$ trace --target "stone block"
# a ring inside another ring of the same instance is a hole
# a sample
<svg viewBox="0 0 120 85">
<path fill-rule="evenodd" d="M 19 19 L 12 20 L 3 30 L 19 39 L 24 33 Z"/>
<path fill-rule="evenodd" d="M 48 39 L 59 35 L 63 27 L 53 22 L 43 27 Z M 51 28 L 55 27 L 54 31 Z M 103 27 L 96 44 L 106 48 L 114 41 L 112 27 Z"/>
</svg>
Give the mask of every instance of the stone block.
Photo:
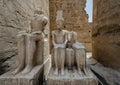
<svg viewBox="0 0 120 85">
<path fill-rule="evenodd" d="M 14 75 L 10 72 L 4 74 L 0 76 L 0 85 L 42 85 L 43 75 L 42 77 L 43 71 L 43 66 L 41 65 L 34 67 L 32 71 L 29 73 L 25 75 L 20 73 L 16 75 Z"/>
<path fill-rule="evenodd" d="M 96 77 L 94 75 L 90 70 L 91 69 L 86 70 L 86 75 L 82 74 L 81 76 L 76 69 L 74 71 L 70 71 L 68 72 L 67 68 L 65 71 L 65 75 L 64 76 L 60 75 L 56 76 L 55 74 L 54 76 L 54 69 L 51 69 L 50 74 L 49 72 L 48 78 L 46 82 L 47 82 L 47 85 L 98 85 L 98 81 Z"/>
</svg>

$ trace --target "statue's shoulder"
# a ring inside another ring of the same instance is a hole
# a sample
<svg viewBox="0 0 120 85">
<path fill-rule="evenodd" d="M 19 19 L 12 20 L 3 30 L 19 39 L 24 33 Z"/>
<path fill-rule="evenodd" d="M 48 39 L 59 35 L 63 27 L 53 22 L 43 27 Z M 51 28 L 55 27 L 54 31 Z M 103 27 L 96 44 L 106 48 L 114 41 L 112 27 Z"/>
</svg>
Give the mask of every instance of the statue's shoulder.
<svg viewBox="0 0 120 85">
<path fill-rule="evenodd" d="M 66 34 L 69 32 L 66 30 L 61 30 Z"/>
<path fill-rule="evenodd" d="M 47 16 L 43 15 L 43 19 L 44 21 L 48 21 L 48 20 Z"/>
<path fill-rule="evenodd" d="M 73 32 L 73 34 L 77 36 L 77 32 Z"/>
<path fill-rule="evenodd" d="M 56 32 L 56 30 L 54 30 L 53 29 L 52 34 L 55 34 Z"/>
<path fill-rule="evenodd" d="M 77 32 L 73 31 L 72 32 L 73 34 L 77 34 Z"/>
</svg>

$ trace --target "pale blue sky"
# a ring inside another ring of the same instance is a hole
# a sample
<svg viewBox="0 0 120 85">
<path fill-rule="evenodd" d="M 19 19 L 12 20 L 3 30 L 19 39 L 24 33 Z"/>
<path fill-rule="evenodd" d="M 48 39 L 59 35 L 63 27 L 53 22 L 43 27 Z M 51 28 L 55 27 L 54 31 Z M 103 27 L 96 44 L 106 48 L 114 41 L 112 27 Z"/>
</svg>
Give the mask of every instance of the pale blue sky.
<svg viewBox="0 0 120 85">
<path fill-rule="evenodd" d="M 93 6 L 93 0 L 87 0 L 86 6 L 85 11 L 86 9 L 88 16 L 89 14 L 89 22 L 92 22 L 92 18 Z"/>
</svg>

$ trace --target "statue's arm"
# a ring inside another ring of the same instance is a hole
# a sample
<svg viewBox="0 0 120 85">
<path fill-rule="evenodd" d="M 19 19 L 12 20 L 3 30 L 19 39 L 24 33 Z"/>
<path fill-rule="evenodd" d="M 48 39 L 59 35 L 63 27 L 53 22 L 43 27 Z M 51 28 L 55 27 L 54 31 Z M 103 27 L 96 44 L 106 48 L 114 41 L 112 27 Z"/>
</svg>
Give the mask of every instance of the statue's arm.
<svg viewBox="0 0 120 85">
<path fill-rule="evenodd" d="M 75 42 L 77 42 L 77 33 L 75 31 L 74 34 Z"/>
<path fill-rule="evenodd" d="M 67 32 L 65 32 L 65 40 L 64 44 L 66 45 L 68 40 L 67 36 Z"/>
<path fill-rule="evenodd" d="M 31 19 L 28 23 L 29 23 L 29 25 L 27 29 L 26 28 L 27 33 L 31 33 L 32 29 L 32 25 L 31 21 L 32 23 Z"/>
<path fill-rule="evenodd" d="M 52 42 L 54 46 L 56 46 L 54 34 L 54 31 L 52 31 Z"/>
</svg>

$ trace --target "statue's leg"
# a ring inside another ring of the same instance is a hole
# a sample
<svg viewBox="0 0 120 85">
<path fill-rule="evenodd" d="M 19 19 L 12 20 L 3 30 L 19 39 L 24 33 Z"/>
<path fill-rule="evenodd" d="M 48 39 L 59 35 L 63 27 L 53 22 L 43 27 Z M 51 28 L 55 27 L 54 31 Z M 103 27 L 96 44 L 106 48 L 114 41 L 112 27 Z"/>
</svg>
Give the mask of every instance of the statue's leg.
<svg viewBox="0 0 120 85">
<path fill-rule="evenodd" d="M 54 56 L 55 68 L 55 73 L 53 74 L 58 75 L 58 56 L 59 58 L 58 53 L 58 48 L 54 48 Z"/>
<path fill-rule="evenodd" d="M 34 35 L 28 34 L 27 37 L 27 52 L 26 50 L 27 63 L 25 64 L 27 64 L 25 69 L 23 70 L 22 74 L 25 74 L 30 72 L 33 68 L 34 64 L 33 60 L 35 51 L 36 50 L 35 37 Z"/>
<path fill-rule="evenodd" d="M 78 48 L 76 51 L 76 59 L 78 72 L 81 76 L 83 75 L 82 71 L 81 67 L 82 69 L 81 60 L 81 52 Z"/>
<path fill-rule="evenodd" d="M 70 70 L 71 64 L 71 53 L 69 51 L 68 58 L 68 67 Z"/>
<path fill-rule="evenodd" d="M 25 56 L 26 58 L 25 53 L 25 35 L 20 34 L 18 35 L 17 36 L 17 42 L 18 52 L 18 56 L 16 60 L 17 60 L 16 64 L 17 62 L 17 69 L 13 72 L 12 72 L 14 75 L 18 73 L 24 68 L 25 64 Z"/>
<path fill-rule="evenodd" d="M 78 71 L 81 71 L 80 67 L 80 63 L 79 56 L 80 58 L 79 52 L 78 54 L 76 50 L 76 57 L 77 67 Z"/>
<path fill-rule="evenodd" d="M 60 48 L 60 59 L 61 63 L 60 61 L 61 66 L 60 64 L 61 68 L 60 66 L 61 71 L 61 75 L 64 75 L 64 71 L 65 61 L 65 48 Z"/>
<path fill-rule="evenodd" d="M 66 66 L 69 67 L 69 57 L 68 48 L 66 48 L 66 52 L 65 61 Z M 67 67 L 67 69 L 68 69 L 68 68 Z"/>
<path fill-rule="evenodd" d="M 71 69 L 73 70 L 75 65 L 74 62 L 75 57 L 73 48 L 71 54 Z"/>
<path fill-rule="evenodd" d="M 83 55 L 82 53 L 83 61 L 83 66 L 82 66 L 84 74 L 86 74 L 86 69 L 87 71 L 86 66 L 86 52 L 84 48 L 83 51 Z"/>
<path fill-rule="evenodd" d="M 75 62 L 75 53 L 73 49 L 72 56 L 72 60 L 71 58 L 72 62 L 72 67 L 74 70 Z"/>
<path fill-rule="evenodd" d="M 85 73 L 85 64 L 86 58 L 85 57 L 85 53 L 84 49 L 80 49 L 80 53 L 79 51 L 80 55 L 80 60 L 79 58 L 80 62 L 80 68 L 82 72 L 83 76 Z"/>
<path fill-rule="evenodd" d="M 35 64 L 35 65 L 39 65 L 43 64 L 44 58 L 43 60 L 44 53 L 43 55 L 44 51 L 44 42 L 40 40 L 39 39 L 36 43 L 36 50 L 34 58 Z"/>
<path fill-rule="evenodd" d="M 66 54 L 66 58 L 68 62 L 67 64 L 68 70 L 72 68 L 72 59 L 73 55 L 72 57 L 72 51 L 69 50 L 69 49 L 65 52 L 68 52 Z"/>
</svg>

